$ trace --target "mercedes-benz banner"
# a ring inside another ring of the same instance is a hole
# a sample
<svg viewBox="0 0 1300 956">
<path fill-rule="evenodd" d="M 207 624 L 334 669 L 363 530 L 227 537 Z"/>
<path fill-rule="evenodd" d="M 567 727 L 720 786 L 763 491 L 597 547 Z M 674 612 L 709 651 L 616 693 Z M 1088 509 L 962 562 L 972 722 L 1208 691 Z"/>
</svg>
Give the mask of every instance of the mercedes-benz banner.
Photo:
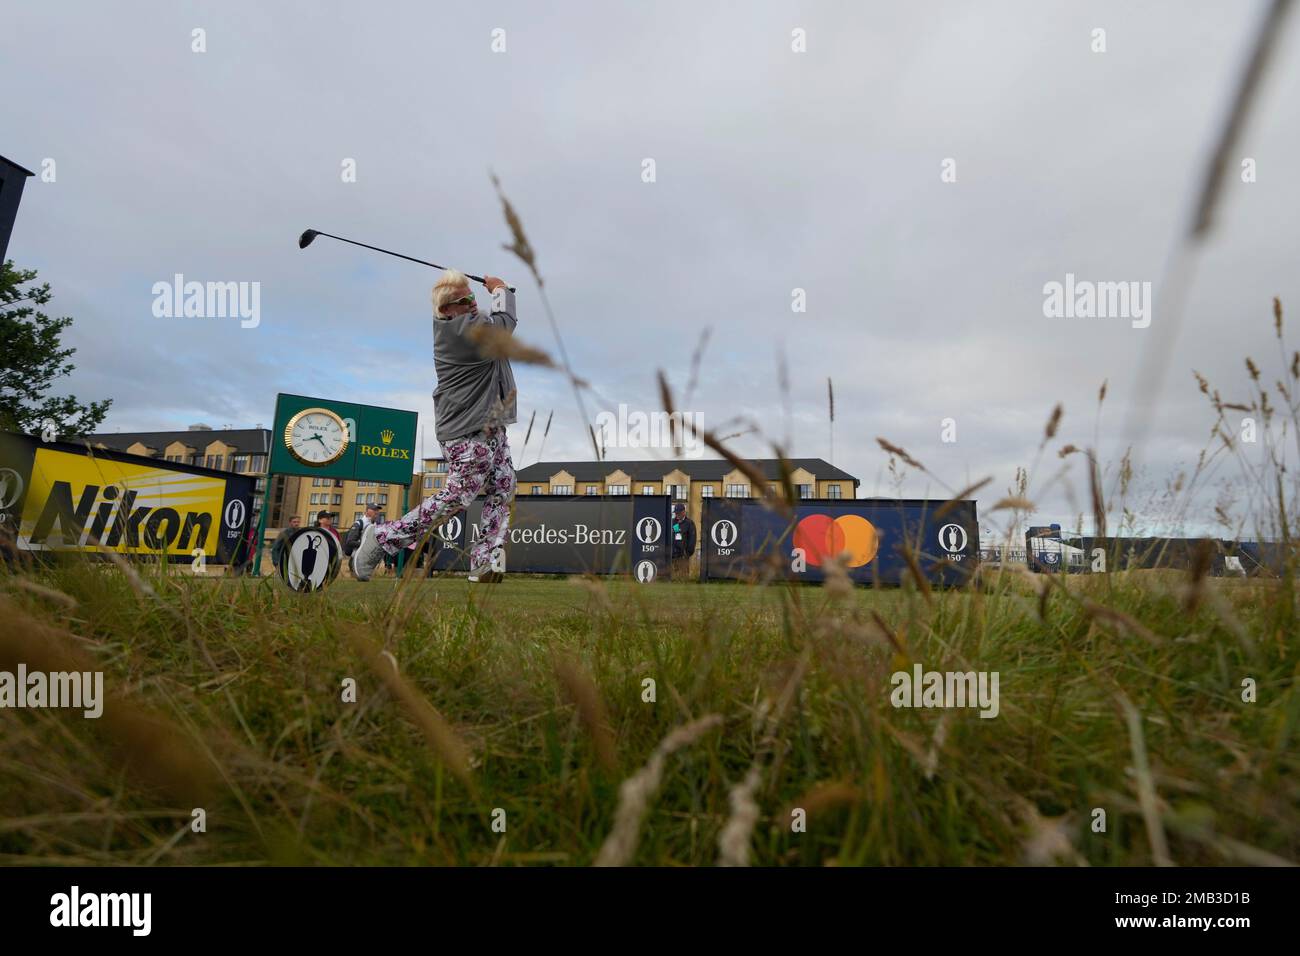
<svg viewBox="0 0 1300 956">
<path fill-rule="evenodd" d="M 849 578 L 858 583 L 898 585 L 909 575 L 907 557 L 909 548 L 925 580 L 940 586 L 961 585 L 975 572 L 979 551 L 975 500 L 955 502 L 909 499 L 803 499 L 795 505 L 792 515 L 784 514 L 757 499 L 707 498 L 703 500 L 701 539 L 701 577 L 705 579 L 762 579 L 781 578 L 819 582 L 825 580 L 825 563 L 835 555 L 843 555 Z"/>
<path fill-rule="evenodd" d="M 668 496 L 520 496 L 514 499 L 510 526 L 504 546 L 504 567 L 509 573 L 628 574 L 645 584 L 668 576 L 670 567 L 668 537 L 672 499 Z M 470 550 L 480 537 L 481 498 L 434 532 L 424 559 L 425 570 L 468 570 Z"/>
</svg>

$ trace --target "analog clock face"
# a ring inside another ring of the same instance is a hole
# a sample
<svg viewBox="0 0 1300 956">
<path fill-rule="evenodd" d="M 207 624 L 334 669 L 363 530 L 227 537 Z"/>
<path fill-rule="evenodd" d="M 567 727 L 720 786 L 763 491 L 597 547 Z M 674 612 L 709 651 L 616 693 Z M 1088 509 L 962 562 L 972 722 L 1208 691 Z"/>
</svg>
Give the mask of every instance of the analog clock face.
<svg viewBox="0 0 1300 956">
<path fill-rule="evenodd" d="M 287 448 L 295 458 L 307 465 L 322 466 L 336 461 L 344 452 L 348 443 L 346 423 L 332 411 L 320 408 L 304 409 L 291 418 L 287 425 L 284 438 Z"/>
</svg>

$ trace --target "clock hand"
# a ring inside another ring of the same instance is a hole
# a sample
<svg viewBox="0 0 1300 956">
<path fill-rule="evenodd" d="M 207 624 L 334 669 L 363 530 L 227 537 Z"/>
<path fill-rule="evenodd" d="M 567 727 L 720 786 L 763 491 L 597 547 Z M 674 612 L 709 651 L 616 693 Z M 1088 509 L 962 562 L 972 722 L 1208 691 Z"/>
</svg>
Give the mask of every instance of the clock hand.
<svg viewBox="0 0 1300 956">
<path fill-rule="evenodd" d="M 321 442 L 322 445 L 326 444 L 323 441 L 323 440 L 319 434 L 312 434 L 311 438 Z"/>
</svg>

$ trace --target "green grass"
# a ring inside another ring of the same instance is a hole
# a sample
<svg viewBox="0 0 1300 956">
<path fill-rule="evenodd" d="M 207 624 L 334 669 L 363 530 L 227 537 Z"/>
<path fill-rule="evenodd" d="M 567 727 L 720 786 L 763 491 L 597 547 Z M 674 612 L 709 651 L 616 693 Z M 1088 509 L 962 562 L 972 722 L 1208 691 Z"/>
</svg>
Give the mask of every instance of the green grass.
<svg viewBox="0 0 1300 956">
<path fill-rule="evenodd" d="M 118 569 L 71 564 L 33 578 L 77 604 L 7 583 L 0 599 L 11 637 L 0 639 L 0 669 L 11 669 L 23 648 L 59 646 L 104 670 L 111 698 L 100 722 L 57 711 L 0 710 L 0 859 L 9 862 L 232 864 L 590 864 L 613 826 L 621 782 L 644 765 L 661 739 L 682 723 L 716 713 L 724 722 L 666 759 L 661 786 L 648 802 L 633 863 L 711 866 L 732 808 L 731 792 L 756 764 L 759 818 L 748 839 L 750 862 L 789 865 L 958 865 L 1058 861 L 1100 865 L 1152 863 L 1161 833 L 1175 864 L 1293 861 L 1300 857 L 1295 600 L 1280 582 L 1206 581 L 1206 599 L 1189 612 L 1178 593 L 1182 575 L 1149 573 L 1090 577 L 1050 588 L 1044 604 L 1019 577 L 985 590 L 922 595 L 914 591 L 682 583 L 653 585 L 518 578 L 472 590 L 463 579 L 411 580 L 399 596 L 392 578 L 361 584 L 343 579 L 317 596 L 293 595 L 276 580 L 208 580 L 144 573 L 156 594 L 138 593 Z M 1000 715 L 986 721 L 973 710 L 894 709 L 889 675 L 914 661 L 932 670 L 994 670 L 1000 673 Z M 407 684 L 396 684 L 359 634 L 388 645 Z M 1138 711 L 1146 764 L 1137 762 L 1122 699 Z M 1137 782 L 1145 777 L 1155 792 L 1144 817 Z M 807 832 L 791 832 L 794 807 L 807 809 Z M 357 703 L 341 701 L 343 679 L 356 679 Z M 206 810 L 206 833 L 189 828 L 195 806 Z M 1243 703 L 1241 681 L 1256 680 L 1258 701 Z M 1106 810 L 1106 832 L 1092 832 L 1093 808 Z M 642 700 L 646 678 L 656 681 L 656 701 Z M 458 744 L 468 755 L 464 773 L 455 772 Z M 505 833 L 492 829 L 497 808 L 505 811 Z"/>
</svg>

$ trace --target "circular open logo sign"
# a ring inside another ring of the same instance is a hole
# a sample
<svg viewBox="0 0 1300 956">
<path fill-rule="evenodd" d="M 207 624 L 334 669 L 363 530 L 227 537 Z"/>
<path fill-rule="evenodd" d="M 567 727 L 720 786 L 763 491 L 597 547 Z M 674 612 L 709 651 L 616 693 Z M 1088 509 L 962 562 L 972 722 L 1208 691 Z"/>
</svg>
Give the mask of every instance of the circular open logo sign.
<svg viewBox="0 0 1300 956">
<path fill-rule="evenodd" d="M 948 552 L 954 554 L 964 552 L 968 542 L 967 530 L 959 524 L 949 523 L 940 528 L 938 535 L 940 545 Z"/>
<path fill-rule="evenodd" d="M 437 534 L 446 542 L 450 544 L 454 544 L 459 541 L 460 536 L 462 529 L 462 519 L 458 516 L 454 516 L 437 529 Z"/>
<path fill-rule="evenodd" d="M 710 536 L 714 544 L 719 548 L 730 547 L 735 544 L 738 533 L 736 524 L 730 520 L 722 519 L 713 523 L 710 532 Z"/>
<path fill-rule="evenodd" d="M 653 545 L 659 542 L 662 531 L 662 524 L 653 517 L 648 516 L 641 519 L 636 525 L 636 532 L 638 540 L 642 543 L 648 545 Z"/>
<path fill-rule="evenodd" d="M 341 550 L 337 539 L 334 534 L 319 528 L 302 528 L 292 534 L 283 551 L 278 572 L 286 584 L 294 591 L 307 592 L 320 590 L 329 584 L 338 574 L 341 563 Z"/>
</svg>

